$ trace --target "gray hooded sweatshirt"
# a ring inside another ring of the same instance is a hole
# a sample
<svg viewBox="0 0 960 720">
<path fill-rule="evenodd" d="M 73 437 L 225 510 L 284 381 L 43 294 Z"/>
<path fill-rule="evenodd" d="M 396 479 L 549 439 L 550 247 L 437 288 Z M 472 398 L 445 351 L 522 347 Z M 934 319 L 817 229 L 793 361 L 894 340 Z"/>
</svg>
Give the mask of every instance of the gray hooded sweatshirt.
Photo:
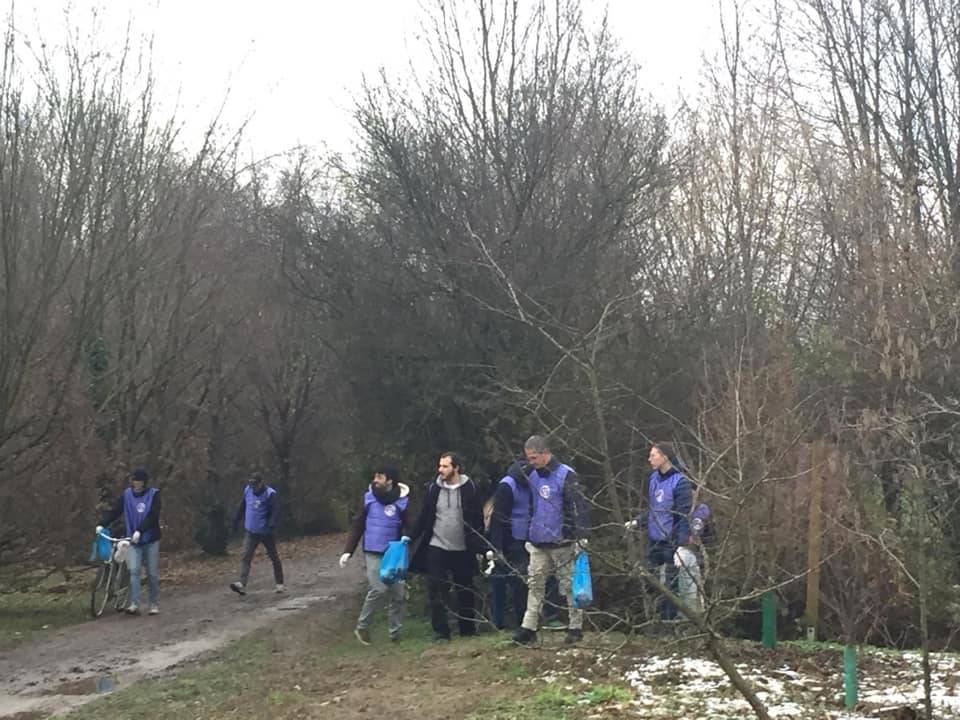
<svg viewBox="0 0 960 720">
<path fill-rule="evenodd" d="M 469 479 L 468 475 L 460 474 L 458 484 L 448 485 L 439 476 L 436 481 L 440 488 L 440 492 L 437 501 L 433 535 L 428 545 L 449 551 L 466 551 L 466 546 L 461 495 L 461 487 L 467 483 Z"/>
</svg>

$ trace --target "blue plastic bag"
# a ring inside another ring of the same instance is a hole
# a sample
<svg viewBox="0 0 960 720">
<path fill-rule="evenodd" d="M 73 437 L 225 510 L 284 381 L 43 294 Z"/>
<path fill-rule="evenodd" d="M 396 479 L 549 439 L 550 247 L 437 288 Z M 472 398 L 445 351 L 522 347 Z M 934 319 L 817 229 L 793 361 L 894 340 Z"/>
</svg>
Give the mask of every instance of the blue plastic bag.
<svg viewBox="0 0 960 720">
<path fill-rule="evenodd" d="M 573 570 L 572 581 L 572 591 L 575 606 L 579 609 L 585 608 L 593 603 L 592 582 L 589 561 L 586 551 L 581 551 L 576 557 Z"/>
<path fill-rule="evenodd" d="M 110 541 L 110 535 L 105 531 L 99 533 L 93 542 L 91 550 L 91 554 L 89 560 L 91 562 L 106 562 L 111 559 L 112 545 Z"/>
<path fill-rule="evenodd" d="M 399 541 L 393 541 L 388 544 L 387 549 L 382 558 L 379 575 L 381 582 L 387 585 L 391 585 L 406 578 L 409 565 L 407 547 L 406 543 Z"/>
</svg>

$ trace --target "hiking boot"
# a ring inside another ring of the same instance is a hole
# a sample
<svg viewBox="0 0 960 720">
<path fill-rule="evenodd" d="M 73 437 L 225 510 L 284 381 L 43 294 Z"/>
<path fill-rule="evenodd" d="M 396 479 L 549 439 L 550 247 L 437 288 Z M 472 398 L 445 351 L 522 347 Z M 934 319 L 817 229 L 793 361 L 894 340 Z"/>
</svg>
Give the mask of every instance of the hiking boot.
<svg viewBox="0 0 960 720">
<path fill-rule="evenodd" d="M 140 615 L 140 610 L 138 604 L 132 602 L 125 610 L 126 613 L 130 615 Z"/>
<path fill-rule="evenodd" d="M 148 615 L 153 616 L 160 614 L 160 609 L 156 603 L 150 604 Z"/>
<path fill-rule="evenodd" d="M 536 642 L 536 632 L 523 627 L 520 627 L 514 634 L 512 638 L 513 642 L 523 645 L 531 645 Z"/>
<path fill-rule="evenodd" d="M 242 596 L 246 595 L 245 586 L 242 582 L 237 581 L 230 584 L 230 589 L 238 594 Z"/>
<path fill-rule="evenodd" d="M 354 635 L 361 644 L 367 646 L 371 645 L 371 640 L 369 630 L 365 628 L 356 628 L 354 631 Z"/>
<path fill-rule="evenodd" d="M 581 629 L 571 629 L 567 632 L 565 640 L 565 644 L 569 645 L 573 645 L 579 643 L 583 638 L 583 634 Z"/>
<path fill-rule="evenodd" d="M 285 592 L 285 586 L 283 583 L 279 583 L 275 585 L 274 592 L 278 594 L 281 594 Z"/>
</svg>

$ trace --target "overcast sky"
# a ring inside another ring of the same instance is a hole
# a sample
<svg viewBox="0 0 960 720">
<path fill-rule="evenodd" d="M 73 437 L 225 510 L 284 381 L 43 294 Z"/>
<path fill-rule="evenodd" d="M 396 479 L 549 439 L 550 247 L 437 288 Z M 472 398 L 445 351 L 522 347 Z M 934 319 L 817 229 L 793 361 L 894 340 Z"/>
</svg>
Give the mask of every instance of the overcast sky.
<svg viewBox="0 0 960 720">
<path fill-rule="evenodd" d="M 352 133 L 350 105 L 364 75 L 375 75 L 382 65 L 389 73 L 403 73 L 409 57 L 416 57 L 422 12 L 420 0 L 114 0 L 108 3 L 91 0 L 16 0 L 17 26 L 27 35 L 35 38 L 38 28 L 49 44 L 60 39 L 68 26 L 90 28 L 94 9 L 98 14 L 98 42 L 121 42 L 129 22 L 134 35 L 152 35 L 155 71 L 165 99 L 178 98 L 180 119 L 198 124 L 214 115 L 230 88 L 225 116 L 229 123 L 239 123 L 250 117 L 246 138 L 257 157 L 281 151 L 299 143 L 348 152 Z M 703 53 L 716 53 L 718 24 L 718 0 L 605 0 L 585 3 L 586 12 L 597 17 L 608 7 L 611 27 L 624 46 L 642 66 L 644 86 L 668 106 L 676 100 L 678 87 L 688 94 L 695 92 Z"/>
</svg>

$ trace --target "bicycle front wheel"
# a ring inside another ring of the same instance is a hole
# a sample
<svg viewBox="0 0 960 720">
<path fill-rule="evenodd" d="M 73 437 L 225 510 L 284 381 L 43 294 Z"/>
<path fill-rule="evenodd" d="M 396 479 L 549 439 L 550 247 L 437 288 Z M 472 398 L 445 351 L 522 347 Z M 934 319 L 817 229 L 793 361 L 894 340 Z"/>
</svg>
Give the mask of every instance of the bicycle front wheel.
<svg viewBox="0 0 960 720">
<path fill-rule="evenodd" d="M 115 599 L 114 606 L 116 611 L 121 611 L 126 609 L 129 592 L 129 571 L 125 563 L 117 564 L 115 572 L 114 591 L 115 589 Z"/>
<path fill-rule="evenodd" d="M 109 564 L 101 563 L 96 575 L 91 585 L 91 602 L 90 607 L 92 616 L 96 618 L 100 617 L 103 613 L 109 600 L 109 596 L 111 568 Z"/>
</svg>

